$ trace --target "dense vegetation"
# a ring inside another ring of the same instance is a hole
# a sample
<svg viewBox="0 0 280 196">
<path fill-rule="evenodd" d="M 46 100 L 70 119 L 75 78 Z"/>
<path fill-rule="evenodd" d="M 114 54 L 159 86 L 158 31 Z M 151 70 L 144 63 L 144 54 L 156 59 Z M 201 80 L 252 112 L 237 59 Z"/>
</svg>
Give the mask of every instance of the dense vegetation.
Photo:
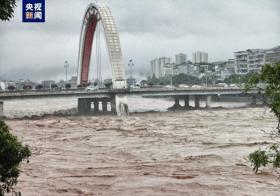
<svg viewBox="0 0 280 196">
<path fill-rule="evenodd" d="M 172 79 L 172 83 L 173 85 L 188 84 L 188 85 L 197 84 L 201 83 L 201 79 L 198 78 L 193 76 L 188 75 L 181 73 L 181 74 L 173 76 Z M 171 83 L 171 76 L 162 77 L 160 78 L 156 78 L 154 75 L 153 77 L 149 77 L 147 81 L 149 85 L 170 85 Z"/>
<path fill-rule="evenodd" d="M 250 79 L 254 74 L 255 76 L 255 73 L 250 73 L 248 74 L 242 75 L 238 74 L 234 74 L 225 79 L 224 82 L 228 84 L 237 84 L 248 83 Z"/>
<path fill-rule="evenodd" d="M 16 6 L 16 0 L 0 0 L 0 20 L 5 21 L 10 20 L 13 16 L 14 10 Z"/>
<path fill-rule="evenodd" d="M 5 192 L 9 192 L 11 191 L 13 186 L 16 185 L 18 176 L 19 176 L 19 164 L 24 160 L 31 156 L 31 153 L 28 147 L 29 146 L 24 146 L 19 142 L 17 138 L 10 133 L 7 125 L 0 118 L 0 196 L 3 196 Z"/>
<path fill-rule="evenodd" d="M 253 74 L 247 84 L 247 89 L 254 87 L 256 87 L 265 92 L 266 96 L 270 100 L 266 103 L 277 118 L 278 122 L 278 126 L 276 127 L 277 137 L 279 137 L 280 131 L 280 63 L 271 65 L 267 65 L 263 67 L 261 73 L 257 74 Z M 273 145 L 267 150 L 258 150 L 254 152 L 249 155 L 249 160 L 252 164 L 256 173 L 257 173 L 260 166 L 265 166 L 269 163 L 272 163 L 273 167 L 278 168 L 280 167 L 280 149 L 278 145 Z M 263 83 L 266 84 L 261 87 L 258 86 L 259 83 Z"/>
</svg>

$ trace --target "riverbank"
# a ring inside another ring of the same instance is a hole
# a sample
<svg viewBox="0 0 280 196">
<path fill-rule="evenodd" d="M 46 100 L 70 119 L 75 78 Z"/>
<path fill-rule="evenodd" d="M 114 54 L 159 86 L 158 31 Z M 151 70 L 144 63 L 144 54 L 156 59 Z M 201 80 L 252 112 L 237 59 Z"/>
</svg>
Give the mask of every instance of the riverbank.
<svg viewBox="0 0 280 196">
<path fill-rule="evenodd" d="M 20 166 L 22 171 L 16 189 L 21 191 L 25 195 L 124 195 L 130 196 L 137 195 L 169 195 L 273 195 L 279 195 L 280 180 L 278 178 L 280 172 L 269 168 L 261 169 L 260 175 L 255 175 L 246 158 L 249 153 L 257 149 L 279 141 L 272 139 L 270 134 L 277 122 L 273 115 L 267 108 L 239 108 L 234 109 L 180 111 L 163 113 L 144 113 L 134 114 L 128 117 L 105 116 L 89 117 L 49 117 L 25 120 L 8 120 L 7 122 L 16 136 L 26 144 L 30 146 L 33 153 L 29 163 L 24 163 Z"/>
</svg>

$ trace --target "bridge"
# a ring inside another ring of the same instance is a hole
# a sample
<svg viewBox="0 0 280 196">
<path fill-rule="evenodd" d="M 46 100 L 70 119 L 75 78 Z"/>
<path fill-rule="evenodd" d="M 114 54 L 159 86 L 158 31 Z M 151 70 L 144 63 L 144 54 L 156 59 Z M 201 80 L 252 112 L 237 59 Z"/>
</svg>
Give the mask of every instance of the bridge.
<svg viewBox="0 0 280 196">
<path fill-rule="evenodd" d="M 193 88 L 147 88 L 131 89 L 127 88 L 123 58 L 119 36 L 115 22 L 110 9 L 107 5 L 92 3 L 86 9 L 82 23 L 80 36 L 78 62 L 78 79 L 77 84 L 82 85 L 86 85 L 89 80 L 89 75 L 91 55 L 94 37 L 98 43 L 96 52 L 98 55 L 100 48 L 100 44 L 98 39 L 100 32 L 100 28 L 103 27 L 109 59 L 112 70 L 112 81 L 113 89 L 95 90 L 90 92 L 83 90 L 48 91 L 38 91 L 4 92 L 0 93 L 0 116 L 3 116 L 4 105 L 4 101 L 8 100 L 23 99 L 53 98 L 58 97 L 75 97 L 79 100 L 77 106 L 79 114 L 94 114 L 102 112 L 107 114 L 108 110 L 108 106 L 110 106 L 110 112 L 115 114 L 122 115 L 128 114 L 128 106 L 127 95 L 136 95 L 159 97 L 173 97 L 175 101 L 173 108 L 181 108 L 180 104 L 180 99 L 183 99 L 185 103 L 184 108 L 188 109 L 190 108 L 189 101 L 191 96 L 195 102 L 195 108 L 200 108 L 200 100 L 205 98 L 207 107 L 210 107 L 211 103 L 211 97 L 218 95 L 243 95 L 245 90 L 237 88 L 201 88 L 197 89 Z M 256 103 L 256 97 L 259 93 L 258 90 L 251 90 L 246 93 L 253 97 L 253 103 Z M 97 56 L 96 63 L 97 68 L 101 68 L 101 60 L 99 59 L 101 55 Z M 102 111 L 99 111 L 99 104 L 102 103 Z"/>
<path fill-rule="evenodd" d="M 0 116 L 3 115 L 4 105 L 4 101 L 11 100 L 34 99 L 46 98 L 69 97 L 74 97 L 78 99 L 78 104 L 77 109 L 80 114 L 87 114 L 108 113 L 108 104 L 112 110 L 110 112 L 115 114 L 117 111 L 117 107 L 126 107 L 121 105 L 117 106 L 115 100 L 116 96 L 138 95 L 142 96 L 163 97 L 173 97 L 175 102 L 172 108 L 182 108 L 179 104 L 182 99 L 186 104 L 182 107 L 186 109 L 191 109 L 189 102 L 192 97 L 195 102 L 195 109 L 200 108 L 200 101 L 205 99 L 206 103 L 206 107 L 211 108 L 211 100 L 213 96 L 228 95 L 247 95 L 252 97 L 252 103 L 256 105 L 256 98 L 263 94 L 257 89 L 252 89 L 246 92 L 242 89 L 238 88 L 137 88 L 130 88 L 125 88 L 123 89 L 103 89 L 91 91 L 82 90 L 74 90 L 52 91 L 28 91 L 8 92 L 4 92 L 0 93 Z M 119 108 L 120 112 L 122 110 L 124 111 L 129 109 L 127 108 Z M 103 105 L 102 106 L 102 111 L 99 111 L 99 104 Z"/>
</svg>

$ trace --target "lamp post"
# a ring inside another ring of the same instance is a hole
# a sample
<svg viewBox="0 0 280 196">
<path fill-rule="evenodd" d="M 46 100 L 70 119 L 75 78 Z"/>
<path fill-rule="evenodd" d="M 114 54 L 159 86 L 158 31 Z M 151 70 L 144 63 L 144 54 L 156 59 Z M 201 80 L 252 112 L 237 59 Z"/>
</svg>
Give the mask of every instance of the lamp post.
<svg viewBox="0 0 280 196">
<path fill-rule="evenodd" d="M 133 71 L 133 67 L 134 65 L 133 60 L 129 60 L 128 66 L 130 69 L 130 77 L 129 86 L 134 86 Z"/>
<path fill-rule="evenodd" d="M 128 66 L 130 69 L 130 77 L 132 80 L 133 76 L 133 67 L 134 65 L 133 60 L 129 60 Z"/>
<path fill-rule="evenodd" d="M 67 81 L 67 77 L 69 65 L 68 61 L 66 60 L 64 64 L 64 67 L 66 71 L 66 83 Z"/>
</svg>

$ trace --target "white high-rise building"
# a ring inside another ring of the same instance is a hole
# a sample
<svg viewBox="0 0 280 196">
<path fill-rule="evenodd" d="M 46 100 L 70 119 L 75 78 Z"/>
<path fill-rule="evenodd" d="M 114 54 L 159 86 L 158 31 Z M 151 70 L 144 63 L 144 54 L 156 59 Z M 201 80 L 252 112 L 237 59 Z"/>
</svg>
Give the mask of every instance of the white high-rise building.
<svg viewBox="0 0 280 196">
<path fill-rule="evenodd" d="M 183 53 L 178 53 L 180 54 L 175 55 L 175 64 L 178 65 L 183 64 L 187 62 L 187 55 Z"/>
<path fill-rule="evenodd" d="M 166 68 L 170 67 L 171 62 L 171 58 L 167 57 L 160 57 L 162 58 L 155 59 L 151 61 L 151 70 L 152 76 L 156 76 L 154 77 L 159 78 L 165 76 L 166 70 Z"/>
<path fill-rule="evenodd" d="M 208 53 L 199 51 L 198 51 L 194 53 L 193 52 L 192 60 L 194 64 L 208 63 Z"/>
</svg>

